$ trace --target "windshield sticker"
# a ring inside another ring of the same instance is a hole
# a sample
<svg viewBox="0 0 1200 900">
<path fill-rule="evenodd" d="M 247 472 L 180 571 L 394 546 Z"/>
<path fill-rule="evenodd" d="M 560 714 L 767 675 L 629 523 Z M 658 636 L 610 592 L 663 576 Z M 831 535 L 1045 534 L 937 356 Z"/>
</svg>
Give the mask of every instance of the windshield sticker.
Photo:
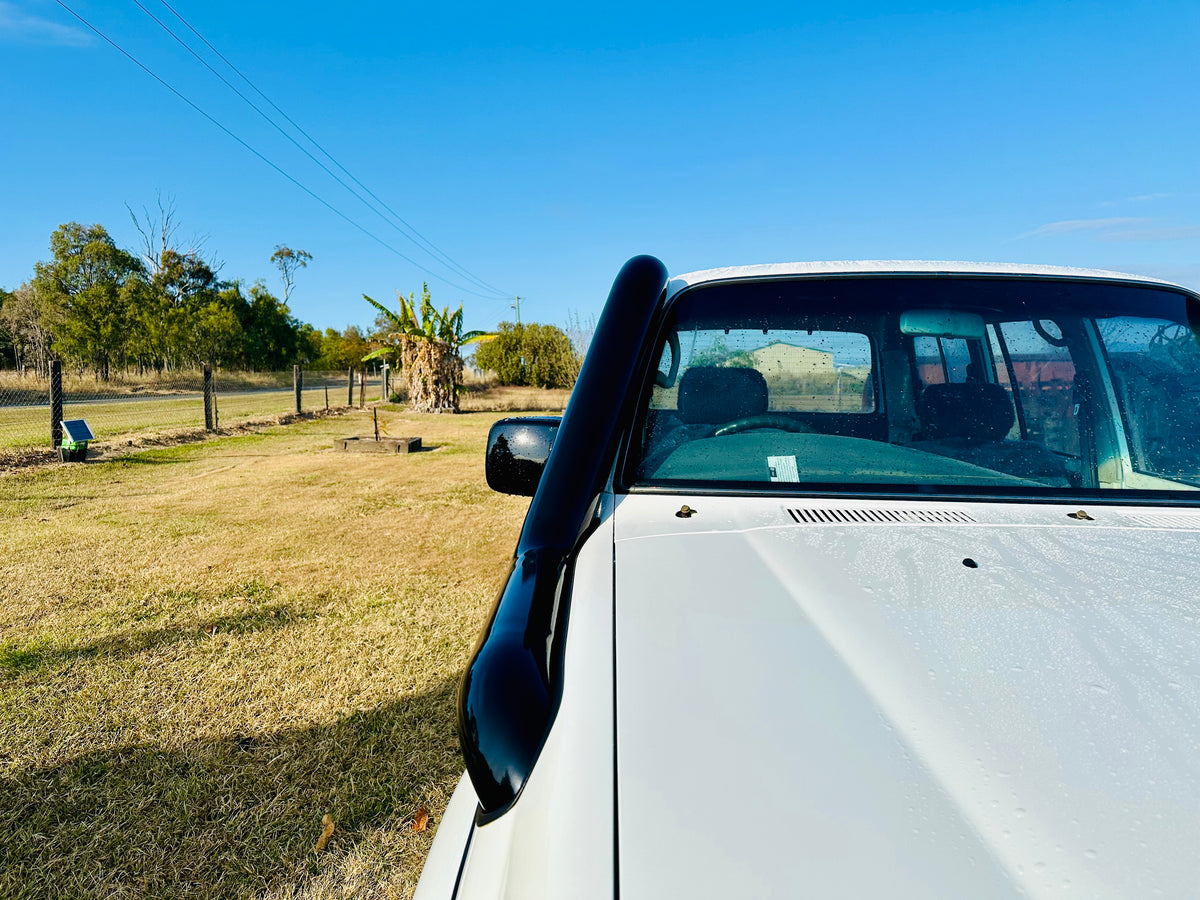
<svg viewBox="0 0 1200 900">
<path fill-rule="evenodd" d="M 795 455 L 788 456 L 767 456 L 767 464 L 771 482 L 800 482 L 797 463 Z"/>
</svg>

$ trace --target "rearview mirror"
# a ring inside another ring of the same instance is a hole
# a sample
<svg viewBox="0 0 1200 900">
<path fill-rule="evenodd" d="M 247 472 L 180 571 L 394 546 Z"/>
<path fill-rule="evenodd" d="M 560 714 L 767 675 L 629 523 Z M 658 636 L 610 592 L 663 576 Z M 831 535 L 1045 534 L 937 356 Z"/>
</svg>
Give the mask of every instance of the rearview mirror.
<svg viewBox="0 0 1200 900">
<path fill-rule="evenodd" d="M 489 487 L 498 492 L 524 496 L 534 496 L 561 422 L 561 417 L 538 416 L 501 419 L 494 424 L 489 432 L 485 464 L 486 479 Z"/>
<path fill-rule="evenodd" d="M 985 326 L 983 318 L 979 314 L 952 310 L 909 310 L 901 313 L 900 322 L 900 330 L 904 335 L 981 340 L 985 337 Z"/>
</svg>

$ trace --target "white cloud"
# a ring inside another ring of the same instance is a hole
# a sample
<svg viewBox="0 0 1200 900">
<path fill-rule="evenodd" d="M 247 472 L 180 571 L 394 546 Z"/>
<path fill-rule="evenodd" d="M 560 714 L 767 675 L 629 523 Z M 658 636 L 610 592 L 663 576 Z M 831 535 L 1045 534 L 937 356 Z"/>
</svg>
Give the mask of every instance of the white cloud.
<svg viewBox="0 0 1200 900">
<path fill-rule="evenodd" d="M 29 12 L 6 0 L 0 0 L 0 40 L 14 40 L 28 42 L 69 46 L 82 46 L 90 44 L 91 36 L 83 30 L 34 15 Z"/>
<path fill-rule="evenodd" d="M 1105 231 L 1124 226 L 1141 224 L 1152 220 L 1139 217 L 1110 217 L 1106 218 L 1066 220 L 1045 224 L 1019 236 L 1022 237 L 1041 237 L 1058 235 L 1084 231 Z"/>
<path fill-rule="evenodd" d="M 1097 206 L 1104 207 L 1112 207 L 1127 204 L 1134 204 L 1150 202 L 1171 198 L 1176 195 L 1169 192 L 1154 192 L 1131 196 L 1127 197 L 1120 201 L 1101 201 Z"/>
</svg>

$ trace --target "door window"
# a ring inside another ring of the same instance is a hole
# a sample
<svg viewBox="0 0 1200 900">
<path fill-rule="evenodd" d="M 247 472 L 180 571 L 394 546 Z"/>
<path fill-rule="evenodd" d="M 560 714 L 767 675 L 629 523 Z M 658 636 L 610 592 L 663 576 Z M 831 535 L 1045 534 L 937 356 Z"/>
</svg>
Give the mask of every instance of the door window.
<svg viewBox="0 0 1200 900">
<path fill-rule="evenodd" d="M 1073 458 L 1080 457 L 1079 400 L 1076 396 L 1076 376 L 1075 365 L 1058 324 L 1050 320 L 1001 322 L 999 330 L 1006 354 L 1007 369 L 1020 407 L 1020 417 L 1025 439 L 1041 443 L 1052 451 Z"/>
</svg>

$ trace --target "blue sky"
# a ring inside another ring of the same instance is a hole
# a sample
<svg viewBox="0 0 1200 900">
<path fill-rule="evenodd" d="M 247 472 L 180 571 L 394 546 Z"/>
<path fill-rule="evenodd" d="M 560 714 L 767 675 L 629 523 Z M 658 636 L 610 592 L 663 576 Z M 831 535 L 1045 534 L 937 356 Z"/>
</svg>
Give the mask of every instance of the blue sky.
<svg viewBox="0 0 1200 900">
<path fill-rule="evenodd" d="M 616 270 L 631 254 L 654 253 L 674 272 L 732 264 L 844 258 L 972 259 L 1096 266 L 1155 274 L 1200 287 L 1199 68 L 1194 62 L 1200 3 L 1016 3 L 665 4 L 525 5 L 238 3 L 170 0 L 171 5 L 372 191 L 456 261 L 505 294 L 520 294 L 523 320 L 557 323 L 598 313 Z M 204 250 L 224 263 L 222 275 L 279 286 L 268 256 L 279 242 L 314 254 L 291 299 L 294 314 L 320 328 L 372 321 L 363 293 L 388 302 L 428 280 L 437 304 L 465 302 L 467 327 L 488 327 L 513 314 L 503 296 L 478 297 L 313 164 L 181 48 L 131 0 L 66 0 L 77 11 L 246 142 L 357 223 L 454 284 L 430 277 L 338 217 L 204 119 L 50 0 L 0 0 L 0 287 L 14 288 L 48 255 L 48 235 L 62 221 L 100 222 L 127 248 L 138 241 L 124 204 L 153 206 L 157 192 L 174 196 L 183 238 L 207 234 Z M 191 37 L 159 0 L 141 0 L 156 16 Z M 254 95 L 193 39 L 217 69 Z"/>
</svg>

